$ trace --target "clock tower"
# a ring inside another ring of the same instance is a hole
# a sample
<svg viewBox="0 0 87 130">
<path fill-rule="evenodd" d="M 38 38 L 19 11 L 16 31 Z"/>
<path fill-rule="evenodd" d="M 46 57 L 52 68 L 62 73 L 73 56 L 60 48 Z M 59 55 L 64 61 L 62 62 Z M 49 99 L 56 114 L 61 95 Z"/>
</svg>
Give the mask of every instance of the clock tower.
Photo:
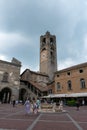
<svg viewBox="0 0 87 130">
<path fill-rule="evenodd" d="M 51 81 L 54 75 L 54 72 L 58 71 L 57 70 L 57 59 L 56 44 L 56 37 L 55 36 L 50 34 L 51 33 L 47 31 L 45 35 L 41 36 L 40 37 L 40 72 L 41 72 L 46 74 L 50 77 Z"/>
</svg>

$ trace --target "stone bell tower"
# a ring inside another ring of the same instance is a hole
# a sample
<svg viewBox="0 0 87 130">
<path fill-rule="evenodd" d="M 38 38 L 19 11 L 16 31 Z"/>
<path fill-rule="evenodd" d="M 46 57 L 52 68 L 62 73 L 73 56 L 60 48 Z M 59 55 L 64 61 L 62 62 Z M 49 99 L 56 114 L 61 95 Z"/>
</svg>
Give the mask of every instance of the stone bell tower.
<svg viewBox="0 0 87 130">
<path fill-rule="evenodd" d="M 40 72 L 44 73 L 48 75 L 49 75 L 49 76 L 52 81 L 53 75 L 54 77 L 54 72 L 58 71 L 57 70 L 57 58 L 56 43 L 56 37 L 55 36 L 50 34 L 51 33 L 47 31 L 45 35 L 41 36 L 40 37 Z"/>
</svg>

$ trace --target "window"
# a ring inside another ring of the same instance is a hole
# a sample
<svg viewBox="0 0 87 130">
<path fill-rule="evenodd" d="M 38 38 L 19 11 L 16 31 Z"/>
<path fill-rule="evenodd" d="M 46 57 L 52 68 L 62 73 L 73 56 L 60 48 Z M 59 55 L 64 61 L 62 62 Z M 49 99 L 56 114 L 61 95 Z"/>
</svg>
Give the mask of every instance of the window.
<svg viewBox="0 0 87 130">
<path fill-rule="evenodd" d="M 46 38 L 43 38 L 43 42 L 46 43 Z"/>
<path fill-rule="evenodd" d="M 56 76 L 59 77 L 59 75 Z"/>
<path fill-rule="evenodd" d="M 2 83 L 3 82 L 8 82 L 8 76 L 9 76 L 7 72 L 6 71 L 3 75 Z"/>
<path fill-rule="evenodd" d="M 61 87 L 59 81 L 57 84 L 57 90 L 61 90 Z"/>
<path fill-rule="evenodd" d="M 53 41 L 53 38 L 50 38 L 50 42 L 52 45 Z"/>
<path fill-rule="evenodd" d="M 70 75 L 70 72 L 67 72 L 67 75 Z"/>
<path fill-rule="evenodd" d="M 84 78 L 80 79 L 81 88 L 86 88 L 85 84 L 85 80 L 83 79 Z"/>
<path fill-rule="evenodd" d="M 72 85 L 70 80 L 66 83 L 68 83 L 68 90 L 72 90 Z"/>
<path fill-rule="evenodd" d="M 53 52 L 51 50 L 50 55 L 51 53 L 51 58 L 53 56 Z"/>
<path fill-rule="evenodd" d="M 50 89 L 49 91 L 48 89 L 48 94 L 52 94 L 52 89 Z"/>
<path fill-rule="evenodd" d="M 83 73 L 83 70 L 81 69 L 78 71 L 81 73 Z"/>
<path fill-rule="evenodd" d="M 43 48 L 42 51 L 45 51 L 46 49 L 47 48 Z"/>
</svg>

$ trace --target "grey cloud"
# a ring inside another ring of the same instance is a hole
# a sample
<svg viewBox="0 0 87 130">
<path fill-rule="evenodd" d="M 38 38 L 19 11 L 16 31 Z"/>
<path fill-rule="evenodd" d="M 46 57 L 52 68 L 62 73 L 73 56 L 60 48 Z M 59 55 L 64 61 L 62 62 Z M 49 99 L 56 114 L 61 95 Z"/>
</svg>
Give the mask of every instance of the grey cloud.
<svg viewBox="0 0 87 130">
<path fill-rule="evenodd" d="M 41 0 L 34 1 L 36 0 L 14 0 L 16 1 L 9 0 L 6 2 L 5 0 L 1 0 L 0 7 L 0 18 L 1 16 L 0 25 L 0 30 L 4 32 L 17 33 L 24 35 L 24 37 L 28 37 L 33 40 L 29 41 L 32 45 L 30 50 L 26 49 L 26 47 L 29 48 L 27 44 L 25 48 L 22 41 L 21 46 L 21 50 L 19 50 L 19 42 L 18 45 L 18 49 L 16 49 L 16 53 L 17 52 L 15 55 L 15 50 L 12 49 L 14 55 L 20 57 L 23 62 L 26 61 L 26 65 L 30 61 L 32 65 L 33 63 L 33 59 L 35 62 L 34 64 L 38 64 L 39 60 L 39 39 L 40 35 L 44 35 L 44 34 L 47 30 L 51 32 L 51 34 L 52 34 L 56 35 L 57 39 L 57 42 L 58 60 L 64 60 L 70 57 L 74 60 L 75 60 L 75 58 L 81 59 L 80 58 L 79 56 L 81 49 L 79 45 L 80 44 L 82 48 L 82 44 L 85 33 L 87 33 L 87 20 L 86 16 L 87 14 L 85 13 L 87 10 L 87 5 L 85 4 L 85 0 L 84 1 L 80 0 L 72 0 L 74 1 L 66 0 L 52 0 L 49 2 L 48 0 L 44 0 L 42 3 Z M 33 45 L 36 48 L 33 52 Z M 33 54 L 34 59 L 31 58 L 32 56 Z M 25 55 L 25 51 L 27 52 Z M 29 61 L 28 60 L 27 60 L 29 57 Z M 38 58 L 36 56 L 37 54 Z M 74 53 L 73 51 L 74 48 Z M 23 51 L 23 56 L 22 54 Z M 24 59 L 22 58 L 25 57 Z"/>
</svg>

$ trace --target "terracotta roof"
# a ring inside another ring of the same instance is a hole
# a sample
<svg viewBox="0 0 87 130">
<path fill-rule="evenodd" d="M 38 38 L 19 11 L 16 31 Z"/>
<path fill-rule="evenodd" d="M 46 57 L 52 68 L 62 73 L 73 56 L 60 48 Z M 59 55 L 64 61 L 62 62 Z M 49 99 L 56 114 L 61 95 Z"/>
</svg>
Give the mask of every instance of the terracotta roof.
<svg viewBox="0 0 87 130">
<path fill-rule="evenodd" d="M 27 82 L 31 84 L 41 91 L 44 92 L 44 91 L 48 91 L 48 87 L 46 86 L 42 86 L 40 85 L 36 82 L 23 80 L 19 80 L 22 82 Z"/>
<path fill-rule="evenodd" d="M 44 91 L 48 91 L 48 87 L 46 86 L 42 86 L 37 83 L 38 82 L 28 81 L 30 83 L 38 89 L 43 92 Z"/>
<path fill-rule="evenodd" d="M 35 74 L 44 76 L 49 77 L 47 74 L 39 72 L 32 71 L 29 69 L 25 69 L 23 73 L 20 75 L 23 75 L 26 71 L 30 71 L 30 73 L 34 73 Z"/>
<path fill-rule="evenodd" d="M 83 67 L 87 67 L 87 62 L 85 63 L 84 63 L 72 66 L 61 70 L 55 72 L 55 74 L 64 72 L 69 71 L 76 69 L 82 68 Z"/>
</svg>

